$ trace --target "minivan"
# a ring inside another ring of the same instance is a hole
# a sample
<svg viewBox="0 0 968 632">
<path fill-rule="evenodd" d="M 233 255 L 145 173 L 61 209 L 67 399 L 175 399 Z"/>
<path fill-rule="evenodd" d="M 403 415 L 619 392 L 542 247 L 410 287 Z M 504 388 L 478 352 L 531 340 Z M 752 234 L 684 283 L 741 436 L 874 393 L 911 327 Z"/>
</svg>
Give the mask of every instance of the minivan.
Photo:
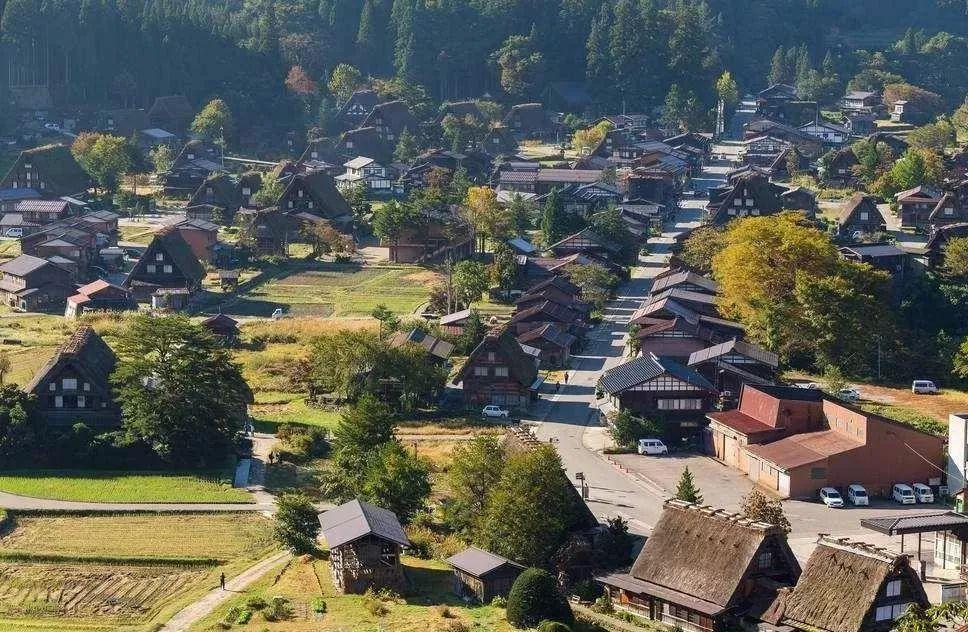
<svg viewBox="0 0 968 632">
<path fill-rule="evenodd" d="M 14 227 L 6 229 L 5 236 L 9 238 L 19 238 L 23 237 L 23 228 L 17 227 Z"/>
<path fill-rule="evenodd" d="M 936 394 L 940 392 L 940 389 L 935 385 L 933 381 L 927 380 L 914 380 L 912 384 L 912 393 L 917 394 Z"/>
<path fill-rule="evenodd" d="M 850 503 L 855 506 L 869 506 L 869 497 L 865 488 L 858 484 L 850 484 L 847 489 L 847 498 Z"/>
<path fill-rule="evenodd" d="M 913 483 L 912 487 L 916 498 L 917 502 L 922 503 L 933 503 L 934 501 L 933 491 L 929 486 L 922 483 Z"/>
<path fill-rule="evenodd" d="M 668 454 L 668 447 L 659 439 L 639 439 L 637 450 L 640 455 L 653 455 Z"/>
<path fill-rule="evenodd" d="M 831 487 L 824 487 L 820 489 L 820 499 L 827 507 L 840 508 L 844 506 L 844 502 L 842 497 L 836 489 Z"/>
<path fill-rule="evenodd" d="M 916 504 L 917 500 L 913 490 L 909 485 L 900 483 L 894 485 L 892 489 L 892 496 L 895 501 L 901 504 Z"/>
</svg>

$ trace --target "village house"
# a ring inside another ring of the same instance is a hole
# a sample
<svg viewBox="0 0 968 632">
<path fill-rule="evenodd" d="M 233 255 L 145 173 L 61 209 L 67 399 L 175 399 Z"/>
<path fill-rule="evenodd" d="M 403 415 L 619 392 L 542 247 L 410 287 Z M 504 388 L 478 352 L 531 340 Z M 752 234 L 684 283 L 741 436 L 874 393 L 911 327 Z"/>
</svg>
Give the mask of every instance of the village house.
<svg viewBox="0 0 968 632">
<path fill-rule="evenodd" d="M 502 125 L 495 125 L 484 135 L 479 146 L 479 150 L 491 156 L 502 156 L 515 154 L 518 150 L 519 146 L 517 141 L 509 129 Z"/>
<path fill-rule="evenodd" d="M 416 133 L 418 129 L 418 123 L 403 100 L 396 100 L 376 105 L 361 124 L 362 128 L 372 127 L 376 130 L 382 140 L 391 147 L 395 146 L 404 130 L 408 130 L 412 133 Z"/>
<path fill-rule="evenodd" d="M 400 559 L 403 549 L 411 545 L 394 512 L 360 500 L 353 500 L 319 515 L 321 534 L 329 551 L 329 564 L 334 585 L 341 592 L 351 594 L 361 594 L 369 590 L 377 591 L 383 589 L 401 592 L 406 583 Z"/>
<path fill-rule="evenodd" d="M 173 161 L 169 169 L 162 177 L 166 192 L 189 195 L 197 190 L 211 174 L 223 170 L 223 161 L 222 150 L 214 144 L 200 140 L 192 140 L 185 144 Z"/>
<path fill-rule="evenodd" d="M 944 256 L 945 248 L 952 238 L 968 237 L 968 222 L 964 222 L 941 226 L 933 232 L 923 249 L 922 262 L 932 269 L 937 269 L 944 265 Z"/>
<path fill-rule="evenodd" d="M 36 397 L 40 416 L 52 425 L 68 426 L 78 423 L 83 423 L 92 428 L 116 427 L 121 421 L 121 412 L 109 380 L 117 361 L 115 354 L 99 335 L 90 326 L 81 326 L 67 339 L 48 362 L 42 367 L 24 390 Z"/>
<path fill-rule="evenodd" d="M 842 235 L 852 236 L 857 233 L 870 234 L 886 230 L 886 223 L 877 205 L 877 199 L 873 196 L 858 192 L 845 201 L 840 211 L 838 222 L 838 232 Z"/>
<path fill-rule="evenodd" d="M 33 189 L 42 197 L 47 199 L 65 196 L 80 196 L 87 192 L 91 184 L 90 178 L 73 157 L 69 147 L 61 145 L 46 145 L 21 152 L 17 159 L 0 182 L 0 189 Z"/>
<path fill-rule="evenodd" d="M 821 534 L 795 586 L 779 590 L 773 603 L 760 617 L 770 625 L 763 627 L 764 632 L 792 629 L 813 632 L 887 632 L 895 628 L 897 620 L 911 607 L 925 608 L 931 605 L 909 555 L 896 553 L 883 548 L 845 538 Z"/>
<path fill-rule="evenodd" d="M 443 332 L 453 335 L 458 336 L 462 334 L 466 325 L 472 314 L 472 310 L 469 308 L 441 316 L 438 321 L 439 326 Z"/>
<path fill-rule="evenodd" d="M 821 177 L 829 186 L 844 188 L 851 186 L 857 183 L 857 178 L 854 174 L 854 168 L 859 164 L 855 153 L 852 148 L 848 147 L 836 152 L 822 167 Z"/>
<path fill-rule="evenodd" d="M 71 223 L 55 223 L 29 234 L 21 239 L 21 249 L 23 253 L 41 258 L 60 257 L 70 260 L 78 271 L 86 271 L 91 263 L 95 261 L 99 248 L 110 245 L 108 238 L 100 239 L 96 233 L 90 231 L 88 226 L 75 226 Z"/>
<path fill-rule="evenodd" d="M 218 340 L 226 344 L 233 344 L 239 340 L 241 336 L 241 332 L 238 321 L 222 313 L 219 313 L 205 318 L 200 324 L 203 328 L 207 330 Z"/>
<path fill-rule="evenodd" d="M 772 385 L 779 366 L 779 359 L 776 354 L 758 345 L 740 340 L 733 339 L 693 352 L 688 359 L 687 365 L 716 385 L 717 389 L 724 398 L 729 394 L 729 403 L 733 403 L 745 384 L 768 386 Z"/>
<path fill-rule="evenodd" d="M 454 570 L 454 591 L 459 597 L 473 599 L 484 604 L 490 604 L 495 597 L 506 597 L 514 581 L 523 572 L 524 567 L 505 558 L 476 547 L 472 546 L 445 560 Z"/>
<path fill-rule="evenodd" d="M 830 146 L 841 146 L 849 140 L 850 136 L 850 131 L 842 125 L 819 119 L 806 123 L 798 127 L 799 131 L 818 139 L 825 145 Z"/>
<path fill-rule="evenodd" d="M 933 232 L 943 226 L 968 221 L 968 187 L 964 183 L 954 190 L 945 190 L 938 202 L 928 217 L 929 230 Z"/>
<path fill-rule="evenodd" d="M 547 300 L 553 300 L 560 303 L 571 303 L 580 301 L 581 293 L 581 288 L 570 281 L 566 276 L 559 274 L 555 275 L 532 285 L 528 287 L 524 294 L 516 302 L 516 304 L 522 304 L 527 302 L 520 299 L 539 296 Z"/>
<path fill-rule="evenodd" d="M 893 197 L 899 209 L 898 213 L 901 227 L 927 231 L 930 227 L 930 217 L 933 211 L 937 208 L 942 196 L 940 192 L 928 185 L 922 185 L 898 193 Z"/>
<path fill-rule="evenodd" d="M 346 228 L 352 222 L 352 210 L 337 188 L 335 180 L 327 174 L 320 172 L 294 174 L 277 203 L 279 209 L 288 214 L 303 212 L 330 221 L 338 227 Z"/>
<path fill-rule="evenodd" d="M 156 98 L 148 112 L 149 126 L 155 128 L 159 128 L 183 137 L 187 136 L 190 125 L 194 117 L 194 110 L 186 97 L 179 95 L 167 95 Z"/>
<path fill-rule="evenodd" d="M 654 313 L 649 309 L 651 305 L 668 301 L 672 301 L 676 304 L 684 307 L 700 315 L 718 317 L 717 296 L 704 291 L 693 291 L 677 286 L 672 286 L 650 295 L 633 315 L 632 319 L 633 323 L 640 313 Z"/>
<path fill-rule="evenodd" d="M 191 294 L 199 289 L 206 272 L 189 245 L 176 227 L 166 227 L 155 235 L 144 253 L 125 278 L 123 286 L 131 291 L 134 299 L 139 302 L 147 302 L 156 295 L 164 294 L 166 290 L 181 290 L 186 298 L 178 300 L 184 305 Z"/>
<path fill-rule="evenodd" d="M 64 314 L 65 318 L 76 318 L 89 311 L 121 311 L 137 309 L 137 304 L 132 300 L 130 291 L 125 288 L 112 284 L 104 280 L 100 279 L 77 288 L 75 294 L 67 298 L 67 306 Z"/>
<path fill-rule="evenodd" d="M 841 120 L 841 124 L 850 132 L 851 136 L 859 137 L 863 137 L 875 132 L 877 127 L 876 123 L 877 115 L 868 112 L 860 111 L 845 111 Z"/>
<path fill-rule="evenodd" d="M 340 165 L 356 156 L 363 155 L 384 163 L 388 163 L 393 160 L 394 145 L 386 141 L 379 130 L 374 127 L 361 127 L 344 132 L 334 146 L 333 149 L 337 156 L 333 159 L 338 161 L 336 165 Z"/>
<path fill-rule="evenodd" d="M 27 254 L 23 254 L 0 265 L 0 302 L 8 307 L 21 311 L 41 311 L 55 309 L 59 311 L 63 308 L 66 298 L 74 293 L 71 271 L 48 260 Z"/>
<path fill-rule="evenodd" d="M 521 344 L 541 350 L 540 361 L 541 368 L 559 368 L 567 365 L 573 348 L 578 341 L 577 337 L 565 331 L 560 325 L 553 323 L 547 323 L 517 336 L 517 340 Z"/>
<path fill-rule="evenodd" d="M 263 209 L 242 209 L 237 215 L 237 222 L 240 228 L 242 243 L 258 256 L 285 255 L 290 241 L 290 234 L 294 229 L 296 222 L 276 207 L 270 207 Z"/>
<path fill-rule="evenodd" d="M 26 221 L 38 225 L 43 225 L 67 218 L 71 215 L 71 208 L 67 201 L 61 200 L 38 199 L 36 200 L 23 200 L 17 203 L 14 209 L 14 213 L 18 214 Z"/>
<path fill-rule="evenodd" d="M 17 188 L 0 188 L 0 214 L 9 213 L 13 213 L 18 203 L 23 200 L 41 199 L 40 193 L 32 188 L 21 187 Z"/>
<path fill-rule="evenodd" d="M 539 359 L 526 353 L 508 328 L 498 333 L 492 332 L 486 335 L 484 339 L 471 353 L 455 377 L 453 382 L 462 384 L 464 402 L 470 406 L 498 405 L 512 409 L 525 409 L 536 397 L 539 386 L 538 367 Z"/>
<path fill-rule="evenodd" d="M 458 261 L 467 257 L 474 252 L 476 236 L 472 226 L 453 208 L 423 211 L 418 225 L 405 229 L 396 237 L 386 240 L 384 244 L 389 249 L 389 261 L 397 263 L 415 263 L 430 262 L 447 259 Z"/>
<path fill-rule="evenodd" d="M 217 258 L 219 228 L 217 224 L 201 219 L 186 218 L 170 225 L 176 229 L 191 249 L 192 253 L 200 262 L 211 263 Z"/>
<path fill-rule="evenodd" d="M 847 91 L 842 101 L 842 108 L 846 111 L 871 111 L 882 105 L 881 98 L 876 92 L 864 91 Z"/>
<path fill-rule="evenodd" d="M 393 190 L 393 182 L 397 178 L 393 169 L 372 159 L 361 155 L 344 164 L 346 171 L 334 179 L 340 189 L 345 190 L 362 183 L 365 187 L 368 194 L 375 195 L 389 195 Z"/>
<path fill-rule="evenodd" d="M 557 257 L 563 257 L 575 254 L 582 254 L 606 260 L 611 260 L 621 255 L 620 246 L 598 235 L 591 227 L 582 230 L 577 233 L 570 235 L 547 247 Z"/>
<path fill-rule="evenodd" d="M 244 198 L 238 185 L 232 177 L 224 173 L 213 173 L 208 176 L 192 195 L 185 210 L 187 216 L 191 219 L 196 219 L 230 226 L 234 221 L 235 215 L 243 204 L 251 195 Z"/>
<path fill-rule="evenodd" d="M 413 329 L 409 331 L 397 331 L 387 339 L 387 347 L 392 349 L 402 347 L 406 345 L 415 345 L 424 349 L 430 362 L 438 364 L 446 364 L 454 350 L 453 344 L 418 329 Z"/>
<path fill-rule="evenodd" d="M 633 336 L 632 345 L 637 351 L 637 355 L 654 354 L 661 357 L 668 357 L 682 364 L 687 364 L 692 354 L 716 344 L 734 339 L 741 339 L 745 332 L 742 325 L 721 319 L 702 316 L 680 305 L 674 301 L 666 301 L 664 307 L 673 309 L 678 315 L 661 317 L 645 316 L 636 319 L 634 325 L 639 327 Z"/>
<path fill-rule="evenodd" d="M 553 131 L 553 124 L 541 103 L 525 103 L 513 105 L 506 115 L 503 122 L 505 126 L 518 138 L 527 139 L 538 139 L 546 136 Z"/>
<path fill-rule="evenodd" d="M 710 223 L 720 226 L 737 217 L 773 215 L 784 210 L 801 210 L 811 219 L 815 214 L 816 202 L 812 193 L 799 187 L 792 189 L 770 182 L 768 178 L 758 173 L 752 173 L 737 178 L 731 186 L 710 192 L 710 200 L 706 207 Z"/>
<path fill-rule="evenodd" d="M 529 305 L 521 306 L 512 316 L 508 323 L 508 327 L 514 331 L 515 335 L 520 335 L 549 323 L 555 324 L 564 331 L 573 335 L 583 336 L 587 328 L 585 321 L 587 314 L 587 308 L 579 308 L 571 303 L 560 303 L 551 300 L 543 299 Z"/>
<path fill-rule="evenodd" d="M 347 101 L 342 104 L 336 116 L 340 129 L 353 129 L 361 126 L 363 122 L 370 114 L 379 102 L 379 97 L 375 90 L 369 89 L 362 89 L 354 92 Z"/>
<path fill-rule="evenodd" d="M 843 259 L 869 264 L 873 269 L 885 271 L 899 280 L 906 276 L 912 258 L 910 253 L 890 243 L 874 243 L 870 244 L 844 246 L 838 249 Z"/>
<path fill-rule="evenodd" d="M 786 498 L 814 498 L 821 487 L 829 486 L 843 488 L 850 484 L 861 484 L 873 495 L 887 495 L 895 481 L 926 482 L 937 477 L 942 464 L 942 438 L 827 397 L 820 390 L 789 387 L 755 386 L 748 384 L 743 387 L 737 410 L 708 414 L 713 453 L 718 460 L 745 473 L 752 481 Z"/>
<path fill-rule="evenodd" d="M 607 399 L 612 408 L 619 412 L 627 410 L 634 414 L 655 418 L 657 414 L 663 416 L 664 436 L 698 438 L 703 412 L 713 409 L 719 394 L 714 384 L 694 370 L 670 358 L 649 353 L 635 358 L 604 372 L 598 381 L 596 390 Z"/>
<path fill-rule="evenodd" d="M 782 528 L 762 522 L 755 522 L 721 509 L 696 505 L 675 499 L 666 501 L 660 518 L 628 573 L 616 573 L 595 578 L 609 593 L 616 608 L 689 632 L 724 632 L 731 629 L 740 629 L 743 618 L 761 602 L 771 603 L 769 597 L 796 583 L 802 572 Z"/>
<path fill-rule="evenodd" d="M 152 126 L 147 112 L 143 109 L 129 108 L 125 109 L 116 109 L 104 110 L 98 113 L 97 130 L 102 132 L 129 139 L 138 135 L 138 133 Z"/>
</svg>

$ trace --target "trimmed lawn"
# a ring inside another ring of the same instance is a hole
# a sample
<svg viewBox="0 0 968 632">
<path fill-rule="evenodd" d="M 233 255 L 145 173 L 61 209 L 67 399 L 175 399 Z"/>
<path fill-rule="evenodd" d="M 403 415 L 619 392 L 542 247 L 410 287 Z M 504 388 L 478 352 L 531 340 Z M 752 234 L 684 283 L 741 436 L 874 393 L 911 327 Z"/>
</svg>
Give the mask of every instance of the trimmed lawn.
<svg viewBox="0 0 968 632">
<path fill-rule="evenodd" d="M 194 474 L 180 473 L 127 472 L 76 470 L 0 471 L 0 491 L 31 497 L 70 501 L 94 502 L 167 503 L 254 503 L 252 496 L 243 489 L 231 488 L 231 475 L 227 472 L 198 473 Z"/>
<path fill-rule="evenodd" d="M 292 316 L 334 317 L 339 318 L 368 316 L 379 303 L 400 314 L 410 314 L 427 299 L 430 289 L 440 277 L 435 272 L 416 266 L 365 266 L 315 262 L 309 264 L 287 267 L 272 275 L 264 283 L 225 302 L 222 309 L 227 315 L 269 317 L 279 307 Z"/>
<path fill-rule="evenodd" d="M 247 624 L 233 625 L 231 629 L 278 632 L 378 632 L 383 629 L 398 632 L 434 632 L 459 628 L 451 627 L 453 621 L 463 622 L 470 629 L 492 632 L 509 632 L 511 628 L 505 619 L 504 609 L 491 606 L 468 606 L 452 593 L 452 571 L 444 562 L 403 557 L 405 571 L 414 588 L 402 598 L 381 600 L 385 614 L 379 615 L 373 605 L 379 599 L 369 596 L 339 594 L 333 586 L 328 563 L 322 560 L 293 561 L 275 582 L 272 573 L 238 597 L 231 600 L 191 628 L 192 632 L 216 630 L 231 608 L 243 608 L 248 597 L 258 596 L 267 600 L 275 596 L 282 596 L 290 600 L 294 615 L 287 621 L 269 622 L 257 611 Z M 318 616 L 311 611 L 312 600 L 322 598 L 326 604 L 326 613 Z"/>
<path fill-rule="evenodd" d="M 57 555 L 84 557 L 211 558 L 225 561 L 241 557 L 254 559 L 268 550 L 272 543 L 268 519 L 256 512 L 187 514 L 114 514 L 76 515 L 38 514 L 31 512 L 16 516 L 13 529 L 0 538 L 0 560 L 4 554 Z"/>
</svg>

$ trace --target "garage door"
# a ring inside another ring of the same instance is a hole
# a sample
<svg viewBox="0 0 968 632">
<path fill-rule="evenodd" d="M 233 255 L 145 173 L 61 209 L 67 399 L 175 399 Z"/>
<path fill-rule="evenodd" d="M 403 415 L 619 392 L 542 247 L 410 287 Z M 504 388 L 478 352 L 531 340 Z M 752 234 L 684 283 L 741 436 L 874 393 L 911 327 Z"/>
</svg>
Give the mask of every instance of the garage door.
<svg viewBox="0 0 968 632">
<path fill-rule="evenodd" d="M 787 498 L 790 494 L 790 478 L 788 474 L 780 472 L 778 478 L 778 490 L 781 495 Z"/>
</svg>

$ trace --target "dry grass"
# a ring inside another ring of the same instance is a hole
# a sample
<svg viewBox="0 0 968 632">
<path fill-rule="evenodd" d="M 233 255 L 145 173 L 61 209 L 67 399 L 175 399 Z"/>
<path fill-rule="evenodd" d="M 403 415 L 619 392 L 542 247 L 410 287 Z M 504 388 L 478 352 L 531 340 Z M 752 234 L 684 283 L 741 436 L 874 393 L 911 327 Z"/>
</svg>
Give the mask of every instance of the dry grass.
<svg viewBox="0 0 968 632">
<path fill-rule="evenodd" d="M 221 472 L 191 473 L 165 472 L 128 472 L 81 470 L 32 470 L 0 472 L 0 490 L 28 497 L 83 502 L 109 502 L 250 503 L 254 502 L 252 495 L 245 490 L 233 488 L 231 479 L 234 467 Z"/>
</svg>

